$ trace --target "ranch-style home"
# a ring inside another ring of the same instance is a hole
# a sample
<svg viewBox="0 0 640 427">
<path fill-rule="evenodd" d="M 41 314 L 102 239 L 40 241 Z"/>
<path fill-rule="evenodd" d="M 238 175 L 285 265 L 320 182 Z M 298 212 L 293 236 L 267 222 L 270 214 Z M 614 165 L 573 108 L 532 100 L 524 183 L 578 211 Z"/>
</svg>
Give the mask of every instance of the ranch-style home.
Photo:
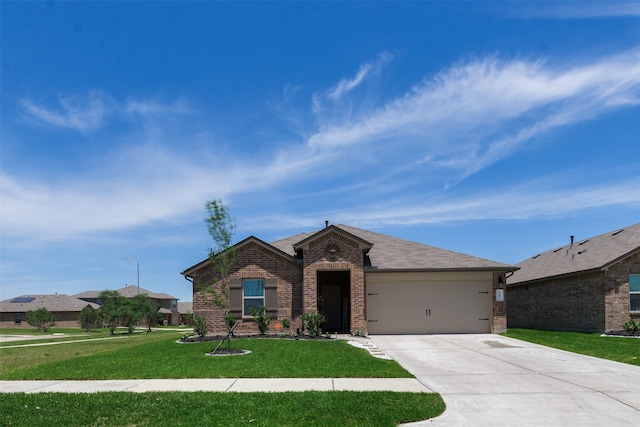
<svg viewBox="0 0 640 427">
<path fill-rule="evenodd" d="M 53 314 L 56 322 L 56 327 L 79 327 L 78 317 L 83 308 L 89 306 L 94 309 L 98 309 L 100 305 L 94 303 L 85 301 L 75 297 L 63 294 L 57 294 L 37 295 L 24 295 L 17 297 L 0 301 L 0 327 L 15 328 L 33 328 L 27 322 L 26 315 L 28 311 L 33 311 L 41 308 L 45 308 Z"/>
<path fill-rule="evenodd" d="M 133 298 L 138 294 L 143 294 L 152 301 L 158 305 L 158 312 L 161 317 L 162 324 L 167 325 L 179 325 L 181 321 L 181 314 L 178 308 L 178 299 L 174 296 L 164 293 L 159 293 L 143 288 L 132 285 L 128 285 L 115 291 L 125 298 Z M 74 295 L 74 297 L 101 305 L 100 294 L 103 291 L 97 291 L 87 291 Z"/>
<path fill-rule="evenodd" d="M 508 280 L 509 303 L 508 308 L 508 327 L 591 332 L 602 332 L 622 329 L 622 325 L 631 318 L 640 319 L 640 223 L 585 239 L 575 240 L 573 235 L 568 240 L 568 244 L 534 256 L 518 264 L 519 269 Z"/>
<path fill-rule="evenodd" d="M 230 313 L 239 320 L 235 333 L 258 333 L 249 308 L 265 306 L 275 325 L 288 318 L 294 330 L 301 327 L 301 314 L 321 312 L 326 319 L 322 327 L 323 332 L 382 334 L 479 333 L 499 333 L 507 330 L 505 274 L 515 271 L 517 267 L 396 238 L 349 226 L 328 225 L 312 233 L 303 233 L 270 243 L 251 236 L 234 245 L 236 255 L 235 264 L 228 277 Z M 210 333 L 225 333 L 224 311 L 211 303 L 200 289 L 211 284 L 219 288 L 220 283 L 210 261 L 207 259 L 181 272 L 193 285 L 193 314 L 206 319 Z"/>
</svg>

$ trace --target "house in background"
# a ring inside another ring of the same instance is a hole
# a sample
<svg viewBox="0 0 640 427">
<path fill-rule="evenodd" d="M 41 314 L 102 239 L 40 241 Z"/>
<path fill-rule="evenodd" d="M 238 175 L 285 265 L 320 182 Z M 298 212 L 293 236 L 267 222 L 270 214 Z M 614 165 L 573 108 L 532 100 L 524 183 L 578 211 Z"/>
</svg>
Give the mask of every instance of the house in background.
<svg viewBox="0 0 640 427">
<path fill-rule="evenodd" d="M 345 225 L 328 225 L 313 233 L 302 233 L 269 244 L 251 235 L 235 245 L 236 263 L 228 278 L 230 313 L 239 320 L 236 333 L 258 333 L 249 308 L 265 306 L 275 324 L 286 318 L 291 321 L 292 329 L 301 328 L 301 314 L 321 312 L 325 317 L 323 332 L 362 332 L 373 334 L 475 333 L 502 332 L 506 330 L 505 273 L 515 271 L 517 267 L 404 240 Z M 212 284 L 219 289 L 220 281 L 207 258 L 181 273 L 193 284 L 193 314 L 206 319 L 210 333 L 225 333 L 224 311 L 206 300 L 199 290 Z"/>
<path fill-rule="evenodd" d="M 640 223 L 628 227 L 578 241 L 571 236 L 569 244 L 537 255 L 518 264 L 519 270 L 508 278 L 508 327 L 595 332 L 618 330 L 631 318 L 640 319 Z"/>
<path fill-rule="evenodd" d="M 77 319 L 82 309 L 87 306 L 91 306 L 94 309 L 98 309 L 99 305 L 92 302 L 88 302 L 75 297 L 62 294 L 54 294 L 52 295 L 24 295 L 10 299 L 0 301 L 0 327 L 18 328 L 21 327 L 33 328 L 27 323 L 26 316 L 27 312 L 41 308 L 45 308 L 53 314 L 56 320 L 56 327 L 79 327 L 80 325 Z"/>
<path fill-rule="evenodd" d="M 190 320 L 189 316 L 194 314 L 193 313 L 193 303 L 191 302 L 178 302 L 178 310 L 180 314 L 180 324 L 186 324 L 186 322 Z"/>
<path fill-rule="evenodd" d="M 178 307 L 178 298 L 165 293 L 156 293 L 146 289 L 134 285 L 130 285 L 116 290 L 121 296 L 128 298 L 132 298 L 139 294 L 145 294 L 151 300 L 157 304 L 159 308 L 158 312 L 162 315 L 162 324 L 167 325 L 179 325 L 181 321 L 181 316 Z M 100 305 L 102 303 L 99 298 L 101 291 L 86 291 L 73 296 L 77 298 Z"/>
</svg>

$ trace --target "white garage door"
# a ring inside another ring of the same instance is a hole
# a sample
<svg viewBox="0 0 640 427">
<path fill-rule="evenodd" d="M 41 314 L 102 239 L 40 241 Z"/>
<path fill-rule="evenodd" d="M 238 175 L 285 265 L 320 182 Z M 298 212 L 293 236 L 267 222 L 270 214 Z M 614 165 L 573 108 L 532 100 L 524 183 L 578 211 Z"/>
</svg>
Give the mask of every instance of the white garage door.
<svg viewBox="0 0 640 427">
<path fill-rule="evenodd" d="M 443 273 L 428 275 L 416 273 L 379 273 L 367 275 L 367 310 L 368 330 L 369 334 L 419 334 L 442 333 L 489 333 L 491 326 L 491 276 L 486 274 L 453 273 L 449 275 Z"/>
</svg>

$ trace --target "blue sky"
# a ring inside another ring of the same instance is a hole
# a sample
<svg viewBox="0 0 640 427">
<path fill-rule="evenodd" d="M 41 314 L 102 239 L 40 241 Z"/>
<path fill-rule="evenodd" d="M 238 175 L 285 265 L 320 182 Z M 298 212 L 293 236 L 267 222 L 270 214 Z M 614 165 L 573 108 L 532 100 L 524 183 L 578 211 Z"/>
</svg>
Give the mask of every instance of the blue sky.
<svg viewBox="0 0 640 427">
<path fill-rule="evenodd" d="M 640 222 L 640 2 L 182 2 L 1 2 L 1 247 L 0 298 L 52 292 L 73 294 L 86 290 L 116 289 L 136 282 L 136 266 L 124 256 L 140 262 L 140 286 L 191 301 L 190 284 L 178 273 L 205 258 L 209 242 L 203 218 L 205 201 L 221 198 L 229 207 L 237 222 L 236 241 L 252 235 L 267 241 L 322 228 L 327 220 L 511 264 L 568 242 L 570 234 L 578 240 Z"/>
</svg>

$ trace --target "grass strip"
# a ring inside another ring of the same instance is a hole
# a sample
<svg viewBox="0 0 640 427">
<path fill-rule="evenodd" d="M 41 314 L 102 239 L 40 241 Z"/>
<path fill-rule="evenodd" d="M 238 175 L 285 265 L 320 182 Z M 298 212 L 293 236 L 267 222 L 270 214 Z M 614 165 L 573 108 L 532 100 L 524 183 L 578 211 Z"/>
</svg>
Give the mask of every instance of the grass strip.
<svg viewBox="0 0 640 427">
<path fill-rule="evenodd" d="M 636 338 L 608 337 L 603 337 L 598 333 L 587 333 L 552 331 L 525 329 L 514 329 L 510 328 L 508 332 L 505 336 L 572 352 L 620 362 L 640 366 L 640 339 Z"/>
<path fill-rule="evenodd" d="M 446 407 L 439 394 L 425 393 L 371 392 L 309 392 L 296 393 L 225 393 L 187 392 L 137 393 L 113 392 L 68 394 L 64 393 L 0 394 L 0 426 L 12 426 L 49 427 L 53 425 L 76 426 L 191 426 L 197 425 L 258 426 L 394 426 L 398 424 L 432 418 L 442 413 Z"/>
</svg>

